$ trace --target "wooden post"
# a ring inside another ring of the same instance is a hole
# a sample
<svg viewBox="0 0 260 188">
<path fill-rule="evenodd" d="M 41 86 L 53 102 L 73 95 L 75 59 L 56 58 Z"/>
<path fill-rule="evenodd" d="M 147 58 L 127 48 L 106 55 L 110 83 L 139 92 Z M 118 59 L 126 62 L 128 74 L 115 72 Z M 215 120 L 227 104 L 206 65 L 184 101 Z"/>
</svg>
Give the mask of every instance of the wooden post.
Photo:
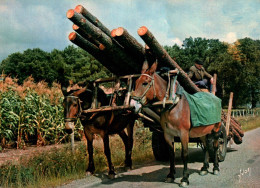
<svg viewBox="0 0 260 188">
<path fill-rule="evenodd" d="M 127 81 L 128 87 L 128 91 L 125 98 L 124 105 L 129 105 L 131 92 L 132 88 L 132 79 L 133 79 L 131 75 L 130 78 L 129 76 Z"/>
<path fill-rule="evenodd" d="M 228 137 L 229 134 L 230 121 L 231 117 L 232 103 L 233 99 L 233 92 L 231 92 L 230 95 L 228 109 L 227 116 L 226 127 L 226 131 Z"/>
<path fill-rule="evenodd" d="M 74 129 L 70 135 L 71 141 L 71 147 L 73 153 L 75 149 L 74 138 Z"/>
<path fill-rule="evenodd" d="M 212 94 L 215 95 L 216 91 L 216 86 L 217 74 L 214 74 L 213 81 Z"/>
</svg>

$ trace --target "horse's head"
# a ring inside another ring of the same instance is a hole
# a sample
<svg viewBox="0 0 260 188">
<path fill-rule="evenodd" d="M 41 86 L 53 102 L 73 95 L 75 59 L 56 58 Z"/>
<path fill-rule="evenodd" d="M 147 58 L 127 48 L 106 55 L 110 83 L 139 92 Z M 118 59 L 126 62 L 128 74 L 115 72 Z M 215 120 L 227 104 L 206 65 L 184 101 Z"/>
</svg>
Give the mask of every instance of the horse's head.
<svg viewBox="0 0 260 188">
<path fill-rule="evenodd" d="M 67 133 L 72 133 L 74 128 L 75 123 L 80 116 L 82 111 L 82 109 L 87 109 L 91 107 L 92 95 L 92 91 L 86 88 L 79 89 L 71 91 L 68 93 L 64 88 L 62 89 L 64 96 L 64 103 L 63 101 L 64 111 L 65 129 Z"/>
<path fill-rule="evenodd" d="M 144 105 L 148 103 L 149 101 L 158 100 L 162 100 L 165 94 L 166 88 L 166 83 L 156 72 L 157 66 L 157 62 L 153 63 L 153 64 L 150 69 L 149 67 L 148 69 L 148 64 L 145 62 L 143 65 L 142 71 L 141 72 L 141 76 L 136 80 L 136 84 L 135 89 L 132 93 L 132 97 L 133 99 L 138 101 L 142 104 Z"/>
</svg>

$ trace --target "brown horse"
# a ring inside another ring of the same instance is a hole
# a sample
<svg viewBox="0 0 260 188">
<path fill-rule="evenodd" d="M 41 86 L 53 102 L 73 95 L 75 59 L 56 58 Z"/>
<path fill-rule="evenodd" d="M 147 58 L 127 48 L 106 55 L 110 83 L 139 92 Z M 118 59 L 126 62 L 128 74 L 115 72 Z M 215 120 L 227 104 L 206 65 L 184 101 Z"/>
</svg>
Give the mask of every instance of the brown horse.
<svg viewBox="0 0 260 188">
<path fill-rule="evenodd" d="M 71 132 L 74 128 L 74 124 L 79 117 L 81 122 L 84 127 L 84 133 L 86 137 L 87 141 L 87 147 L 89 155 L 89 160 L 88 167 L 86 171 L 87 175 L 93 174 L 95 170 L 94 162 L 93 157 L 93 144 L 94 134 L 98 134 L 102 137 L 104 145 L 104 152 L 106 156 L 108 162 L 109 170 L 108 174 L 109 178 L 114 178 L 115 174 L 114 167 L 111 160 L 111 155 L 109 145 L 109 135 L 118 134 L 121 138 L 125 146 L 125 167 L 132 169 L 132 162 L 131 158 L 133 143 L 133 128 L 135 120 L 136 119 L 135 114 L 129 111 L 113 111 L 93 113 L 84 113 L 81 109 L 89 109 L 91 106 L 93 94 L 93 90 L 87 89 L 86 87 L 81 89 L 67 93 L 65 88 L 62 89 L 65 98 L 64 101 L 64 106 L 65 128 L 67 132 Z M 109 104 L 109 100 L 107 96 L 102 89 L 98 88 L 98 101 L 104 106 Z M 124 129 L 127 128 L 127 135 Z"/>
<path fill-rule="evenodd" d="M 208 172 L 209 164 L 209 158 L 208 149 L 206 141 L 206 135 L 213 132 L 214 138 L 214 164 L 213 173 L 218 175 L 219 169 L 217 154 L 219 133 L 221 122 L 215 124 L 199 127 L 192 128 L 191 123 L 190 110 L 188 102 L 185 96 L 181 95 L 179 101 L 175 107 L 171 108 L 167 110 L 162 110 L 161 114 L 160 123 L 162 128 L 164 132 L 164 136 L 166 141 L 170 147 L 170 171 L 167 177 L 167 182 L 174 180 L 175 168 L 175 164 L 174 160 L 175 156 L 174 151 L 174 137 L 180 137 L 182 148 L 182 159 L 184 164 L 183 177 L 180 186 L 184 187 L 189 185 L 188 179 L 189 175 L 187 166 L 188 154 L 188 147 L 189 137 L 200 137 L 205 147 L 204 151 L 205 157 L 204 164 L 201 170 L 200 174 L 205 176 Z M 150 102 L 163 101 L 164 98 L 167 91 L 167 82 L 163 79 L 155 72 L 157 67 L 157 63 L 154 63 L 149 70 L 147 64 L 144 64 L 141 75 L 136 81 L 136 86 L 135 90 L 132 94 L 133 98 L 137 100 L 144 105 Z"/>
</svg>

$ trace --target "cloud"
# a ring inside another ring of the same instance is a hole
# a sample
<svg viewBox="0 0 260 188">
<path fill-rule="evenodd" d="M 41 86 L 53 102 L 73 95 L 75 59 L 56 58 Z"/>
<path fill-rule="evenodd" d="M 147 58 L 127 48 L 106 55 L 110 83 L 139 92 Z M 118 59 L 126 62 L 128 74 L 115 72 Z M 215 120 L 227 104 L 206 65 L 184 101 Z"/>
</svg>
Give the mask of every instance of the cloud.
<svg viewBox="0 0 260 188">
<path fill-rule="evenodd" d="M 172 40 L 174 44 L 177 44 L 178 46 L 182 46 L 183 42 L 184 41 L 182 41 L 178 38 L 176 38 Z"/>
<path fill-rule="evenodd" d="M 260 33 L 260 7 L 259 0 L 246 1 L 242 0 L 231 1 L 227 0 L 220 1 L 208 0 L 167 0 L 163 1 L 153 0 L 113 0 L 109 1 L 105 0 L 72 0 L 64 0 L 62 1 L 56 0 L 34 1 L 22 0 L 0 0 L 0 21 L 1 25 L 0 34 L 0 61 L 8 55 L 15 52 L 38 47 L 46 51 L 50 51 L 55 48 L 62 49 L 71 44 L 66 36 L 73 30 L 71 29 L 72 23 L 66 17 L 66 13 L 68 9 L 73 9 L 76 5 L 81 4 L 94 15 L 107 27 L 111 30 L 118 27 L 123 27 L 127 29 L 130 34 L 143 44 L 143 42 L 137 33 L 139 27 L 145 25 L 153 34 L 161 45 L 172 45 L 176 44 L 180 45 L 185 38 L 192 36 L 193 38 L 197 37 L 218 39 L 231 42 L 239 38 L 249 37 L 255 39 L 259 39 Z"/>
<path fill-rule="evenodd" d="M 234 32 L 230 32 L 224 37 L 226 38 L 221 39 L 224 41 L 230 43 L 234 43 L 237 39 L 237 34 Z"/>
</svg>

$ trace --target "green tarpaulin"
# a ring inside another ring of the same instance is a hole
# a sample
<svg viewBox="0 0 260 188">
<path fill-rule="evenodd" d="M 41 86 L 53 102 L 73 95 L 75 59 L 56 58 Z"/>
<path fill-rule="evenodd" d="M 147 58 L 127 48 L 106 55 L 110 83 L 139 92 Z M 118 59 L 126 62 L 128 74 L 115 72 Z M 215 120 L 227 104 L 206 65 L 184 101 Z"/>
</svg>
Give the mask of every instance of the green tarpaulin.
<svg viewBox="0 0 260 188">
<path fill-rule="evenodd" d="M 213 124 L 221 121 L 221 101 L 222 100 L 210 93 L 202 92 L 198 92 L 192 95 L 183 90 L 183 93 L 186 97 L 189 103 L 190 110 L 191 114 L 191 117 L 192 127 L 196 127 Z"/>
</svg>

